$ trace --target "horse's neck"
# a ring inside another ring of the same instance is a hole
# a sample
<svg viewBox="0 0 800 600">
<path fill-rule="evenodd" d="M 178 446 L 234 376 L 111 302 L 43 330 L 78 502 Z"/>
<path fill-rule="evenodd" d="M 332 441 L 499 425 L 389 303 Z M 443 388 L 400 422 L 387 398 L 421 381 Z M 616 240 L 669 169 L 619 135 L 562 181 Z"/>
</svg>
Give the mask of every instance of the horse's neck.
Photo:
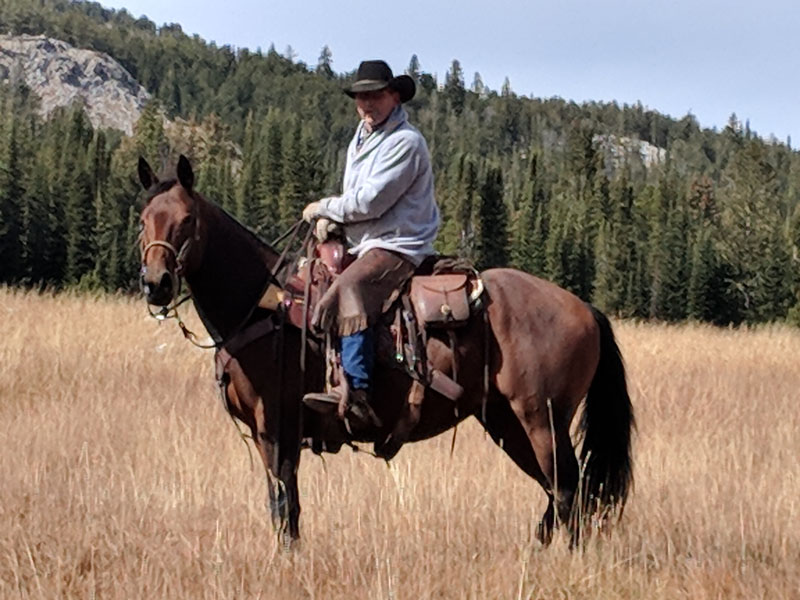
<svg viewBox="0 0 800 600">
<path fill-rule="evenodd" d="M 255 236 L 220 209 L 202 199 L 200 219 L 205 229 L 203 255 L 199 267 L 186 278 L 197 310 L 206 328 L 217 343 L 227 340 L 252 312 L 271 278 L 271 270 L 277 261 L 278 255 L 268 246 L 259 241 Z"/>
</svg>

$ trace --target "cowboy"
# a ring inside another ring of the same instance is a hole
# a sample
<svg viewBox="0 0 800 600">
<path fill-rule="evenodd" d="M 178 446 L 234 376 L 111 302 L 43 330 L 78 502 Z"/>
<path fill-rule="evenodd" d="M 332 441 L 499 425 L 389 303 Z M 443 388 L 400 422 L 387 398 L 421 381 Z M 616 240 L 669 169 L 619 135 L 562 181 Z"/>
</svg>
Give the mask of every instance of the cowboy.
<svg viewBox="0 0 800 600">
<path fill-rule="evenodd" d="M 439 227 L 439 211 L 434 198 L 434 183 L 427 144 L 418 130 L 410 124 L 402 104 L 413 98 L 416 90 L 414 80 L 405 74 L 395 77 L 385 61 L 371 60 L 359 64 L 355 82 L 343 91 L 354 100 L 360 122 L 348 149 L 342 194 L 311 203 L 303 210 L 303 218 L 310 222 L 316 219 L 315 233 L 323 242 L 334 222 L 342 225 L 350 253 L 358 257 L 335 281 L 318 304 L 313 319 L 315 327 L 327 332 L 336 325 L 341 344 L 342 367 L 347 377 L 350 391 L 347 415 L 363 426 L 380 426 L 381 422 L 370 405 L 371 379 L 374 360 L 374 337 L 372 325 L 397 297 L 405 284 L 424 258 L 434 253 L 433 246 Z M 330 397 L 330 401 L 337 402 L 339 397 Z"/>
</svg>

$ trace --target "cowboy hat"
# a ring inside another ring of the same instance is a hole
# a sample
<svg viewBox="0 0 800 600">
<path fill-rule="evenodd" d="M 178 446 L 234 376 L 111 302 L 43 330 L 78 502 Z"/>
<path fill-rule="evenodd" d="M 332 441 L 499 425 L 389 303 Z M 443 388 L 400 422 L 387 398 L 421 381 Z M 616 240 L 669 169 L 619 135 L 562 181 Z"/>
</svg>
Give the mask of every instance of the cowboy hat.
<svg viewBox="0 0 800 600">
<path fill-rule="evenodd" d="M 411 100 L 415 94 L 416 88 L 414 80 L 409 75 L 401 75 L 395 78 L 387 63 L 381 60 L 370 60 L 361 62 L 356 73 L 356 81 L 349 87 L 344 89 L 345 93 L 353 99 L 358 92 L 378 91 L 387 87 L 398 92 L 402 103 Z"/>
</svg>

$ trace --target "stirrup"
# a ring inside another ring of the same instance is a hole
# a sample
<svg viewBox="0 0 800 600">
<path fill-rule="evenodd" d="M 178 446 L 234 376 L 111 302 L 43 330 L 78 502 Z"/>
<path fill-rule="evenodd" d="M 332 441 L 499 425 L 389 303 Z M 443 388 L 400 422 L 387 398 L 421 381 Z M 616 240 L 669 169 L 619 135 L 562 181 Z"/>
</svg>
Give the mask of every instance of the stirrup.
<svg viewBox="0 0 800 600">
<path fill-rule="evenodd" d="M 353 401 L 353 396 L 351 395 L 350 400 L 346 409 L 346 417 L 353 418 L 360 424 L 367 427 L 375 427 L 380 428 L 384 425 L 368 401 Z"/>
</svg>

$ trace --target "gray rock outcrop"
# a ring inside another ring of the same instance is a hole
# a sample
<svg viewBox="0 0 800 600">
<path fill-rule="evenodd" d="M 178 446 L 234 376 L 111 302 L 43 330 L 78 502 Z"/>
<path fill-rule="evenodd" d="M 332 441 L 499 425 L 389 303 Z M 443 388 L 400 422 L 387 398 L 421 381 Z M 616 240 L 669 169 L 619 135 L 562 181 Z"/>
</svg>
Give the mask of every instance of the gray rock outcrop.
<svg viewBox="0 0 800 600">
<path fill-rule="evenodd" d="M 133 128 L 150 96 L 146 90 L 116 61 L 104 54 L 90 50 L 78 49 L 62 41 L 40 36 L 16 36 L 0 35 L 0 81 L 21 80 L 41 99 L 41 113 L 46 117 L 56 108 L 70 105 L 76 101 L 83 102 L 92 126 L 118 129 L 131 136 Z"/>
</svg>

